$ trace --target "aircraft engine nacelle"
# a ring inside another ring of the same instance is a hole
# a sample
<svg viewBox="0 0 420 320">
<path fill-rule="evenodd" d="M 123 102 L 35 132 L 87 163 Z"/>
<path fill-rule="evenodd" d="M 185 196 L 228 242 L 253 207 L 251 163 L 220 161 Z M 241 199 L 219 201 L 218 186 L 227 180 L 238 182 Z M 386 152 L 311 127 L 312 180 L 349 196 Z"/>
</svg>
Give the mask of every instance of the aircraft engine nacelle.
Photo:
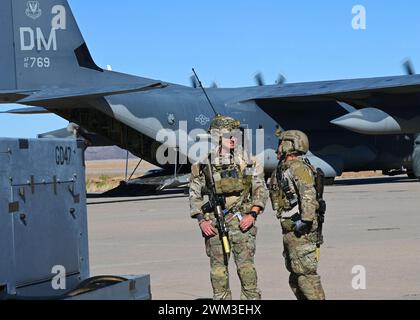
<svg viewBox="0 0 420 320">
<path fill-rule="evenodd" d="M 416 136 L 414 149 L 413 156 L 413 170 L 415 175 L 419 178 L 420 178 L 420 134 L 417 134 Z"/>
</svg>

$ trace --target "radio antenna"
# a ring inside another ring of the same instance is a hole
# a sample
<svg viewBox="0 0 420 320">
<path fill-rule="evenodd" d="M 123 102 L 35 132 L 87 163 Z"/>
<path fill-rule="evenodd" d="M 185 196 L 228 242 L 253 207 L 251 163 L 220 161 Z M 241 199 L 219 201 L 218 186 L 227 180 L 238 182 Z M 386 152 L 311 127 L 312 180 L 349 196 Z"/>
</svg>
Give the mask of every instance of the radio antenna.
<svg viewBox="0 0 420 320">
<path fill-rule="evenodd" d="M 198 83 L 204 94 L 212 109 L 216 116 L 220 115 L 217 113 L 207 93 L 194 68 L 192 68 L 193 73 L 198 82 Z"/>
</svg>

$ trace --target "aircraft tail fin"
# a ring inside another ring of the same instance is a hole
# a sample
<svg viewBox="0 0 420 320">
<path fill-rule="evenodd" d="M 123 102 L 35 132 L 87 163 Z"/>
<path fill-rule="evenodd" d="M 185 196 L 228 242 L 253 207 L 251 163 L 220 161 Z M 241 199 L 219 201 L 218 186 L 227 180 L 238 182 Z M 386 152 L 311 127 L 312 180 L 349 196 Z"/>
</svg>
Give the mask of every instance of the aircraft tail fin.
<svg viewBox="0 0 420 320">
<path fill-rule="evenodd" d="M 94 62 L 73 15 L 67 0 L 0 0 L 0 40 L 2 45 L 0 49 L 0 103 L 9 103 L 14 102 L 31 105 L 48 102 L 53 103 L 68 99 L 89 99 L 113 95 L 150 90 L 165 87 L 163 83 L 151 79 L 147 79 L 101 69 Z"/>
<path fill-rule="evenodd" d="M 13 46 L 13 30 L 11 16 L 11 1 L 2 1 L 0 5 L 0 39 L 2 43 L 2 46 L 0 50 L 0 90 L 16 90 L 16 77 L 14 63 L 15 62 Z"/>
<path fill-rule="evenodd" d="M 74 87 L 77 82 L 81 80 L 86 83 L 93 78 L 95 73 L 100 73 L 104 71 L 94 63 L 67 1 L 63 0 L 45 0 L 39 1 L 17 0 L 0 0 L 0 38 L 2 45 L 0 49 L 0 91 L 37 90 L 49 87 Z"/>
</svg>

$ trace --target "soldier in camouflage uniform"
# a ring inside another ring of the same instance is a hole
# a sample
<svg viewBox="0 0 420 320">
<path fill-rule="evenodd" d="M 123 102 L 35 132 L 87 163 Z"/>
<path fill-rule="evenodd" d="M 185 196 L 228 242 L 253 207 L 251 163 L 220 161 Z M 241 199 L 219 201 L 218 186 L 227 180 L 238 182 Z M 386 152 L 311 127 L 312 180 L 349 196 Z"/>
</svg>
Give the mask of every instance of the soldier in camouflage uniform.
<svg viewBox="0 0 420 320">
<path fill-rule="evenodd" d="M 316 194 L 315 183 L 315 176 L 316 172 L 304 155 L 309 151 L 309 142 L 307 136 L 301 131 L 287 131 L 277 134 L 280 140 L 278 155 L 280 161 L 277 170 L 273 173 L 270 183 L 270 195 L 274 210 L 278 212 L 276 216 L 280 219 L 284 237 L 284 256 L 287 269 L 290 273 L 289 283 L 292 290 L 298 300 L 325 300 L 325 295 L 321 283 L 320 277 L 317 273 L 318 263 L 317 247 L 318 227 L 317 211 L 319 207 Z"/>
<path fill-rule="evenodd" d="M 255 225 L 258 215 L 263 212 L 268 196 L 268 191 L 264 179 L 263 168 L 254 161 L 250 161 L 240 152 L 233 152 L 240 147 L 231 132 L 240 129 L 240 122 L 229 117 L 218 116 L 213 120 L 210 130 L 214 138 L 214 132 L 221 136 L 227 137 L 227 139 L 220 139 L 220 145 L 212 151 L 211 162 L 216 189 L 224 198 L 226 202 L 226 212 L 225 219 L 229 232 L 228 237 L 237 268 L 237 272 L 241 282 L 241 300 L 261 300 L 261 293 L 257 285 L 257 274 L 254 264 L 254 257 L 256 250 L 256 241 L 257 229 Z M 192 174 L 190 188 L 190 197 L 191 217 L 197 220 L 205 240 L 206 253 L 210 259 L 211 271 L 211 281 L 215 300 L 232 300 L 232 295 L 229 284 L 228 262 L 231 255 L 224 252 L 223 242 L 218 235 L 217 221 L 213 212 L 203 212 L 203 195 L 208 179 L 208 173 L 204 165 L 196 164 L 192 166 Z"/>
</svg>

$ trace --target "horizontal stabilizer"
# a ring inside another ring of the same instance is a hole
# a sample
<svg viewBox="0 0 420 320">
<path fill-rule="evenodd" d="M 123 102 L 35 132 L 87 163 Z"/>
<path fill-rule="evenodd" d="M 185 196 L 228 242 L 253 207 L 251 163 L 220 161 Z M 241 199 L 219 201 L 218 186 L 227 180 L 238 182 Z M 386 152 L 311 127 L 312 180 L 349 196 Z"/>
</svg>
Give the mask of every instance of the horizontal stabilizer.
<svg viewBox="0 0 420 320">
<path fill-rule="evenodd" d="M 0 90 L 0 103 L 13 103 L 26 97 L 34 93 L 35 91 L 36 90 L 30 91 L 17 90 L 11 91 L 4 91 Z"/>
<path fill-rule="evenodd" d="M 24 108 L 14 109 L 2 112 L 0 112 L 0 114 L 9 114 L 26 115 L 45 114 L 47 114 L 52 113 L 48 110 L 40 107 L 31 107 L 29 108 Z"/>
<path fill-rule="evenodd" d="M 94 133 L 89 132 L 83 128 L 74 123 L 70 123 L 67 127 L 57 130 L 45 133 L 39 134 L 38 138 L 44 138 L 67 139 L 81 139 L 86 141 L 86 146 L 93 147 L 114 146 L 115 143 L 106 138 Z"/>
<path fill-rule="evenodd" d="M 46 138 L 55 139 L 76 139 L 72 132 L 69 131 L 68 128 L 64 128 L 57 130 L 41 134 L 38 134 L 37 138 L 42 139 Z"/>
<path fill-rule="evenodd" d="M 18 101 L 18 103 L 25 104 L 48 102 L 53 102 L 58 100 L 73 99 L 89 99 L 114 95 L 131 93 L 152 90 L 166 87 L 162 82 L 152 82 L 147 84 L 118 85 L 110 87 L 92 88 L 62 88 L 42 90 L 32 95 Z"/>
</svg>

